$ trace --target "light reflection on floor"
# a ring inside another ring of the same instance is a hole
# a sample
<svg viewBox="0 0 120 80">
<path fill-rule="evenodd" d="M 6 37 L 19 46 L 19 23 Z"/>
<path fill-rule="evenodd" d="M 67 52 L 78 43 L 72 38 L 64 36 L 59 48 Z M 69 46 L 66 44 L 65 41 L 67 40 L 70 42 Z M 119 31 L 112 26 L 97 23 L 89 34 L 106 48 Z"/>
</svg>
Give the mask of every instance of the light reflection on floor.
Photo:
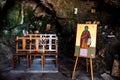
<svg viewBox="0 0 120 80">
<path fill-rule="evenodd" d="M 58 72 L 58 68 L 56 68 L 55 64 L 55 60 L 52 58 L 48 58 L 45 62 L 45 64 L 43 70 L 41 64 L 40 59 L 36 59 L 38 58 L 34 59 L 32 64 L 31 64 L 30 68 L 26 68 L 26 64 L 24 59 L 20 64 L 15 65 L 17 66 L 11 70 L 11 72 L 24 73 L 54 73 Z"/>
</svg>

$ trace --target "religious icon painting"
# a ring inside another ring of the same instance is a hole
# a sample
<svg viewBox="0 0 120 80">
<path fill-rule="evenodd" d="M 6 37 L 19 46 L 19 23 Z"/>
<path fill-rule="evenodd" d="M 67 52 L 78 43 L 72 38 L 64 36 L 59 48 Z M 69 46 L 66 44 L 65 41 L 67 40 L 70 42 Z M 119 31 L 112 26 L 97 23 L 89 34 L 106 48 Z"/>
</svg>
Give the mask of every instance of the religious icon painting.
<svg viewBox="0 0 120 80">
<path fill-rule="evenodd" d="M 96 48 L 96 44 L 97 30 L 97 25 L 95 24 L 77 24 L 76 39 L 75 47 L 75 51 L 74 56 L 84 57 L 89 58 L 95 58 Z"/>
</svg>

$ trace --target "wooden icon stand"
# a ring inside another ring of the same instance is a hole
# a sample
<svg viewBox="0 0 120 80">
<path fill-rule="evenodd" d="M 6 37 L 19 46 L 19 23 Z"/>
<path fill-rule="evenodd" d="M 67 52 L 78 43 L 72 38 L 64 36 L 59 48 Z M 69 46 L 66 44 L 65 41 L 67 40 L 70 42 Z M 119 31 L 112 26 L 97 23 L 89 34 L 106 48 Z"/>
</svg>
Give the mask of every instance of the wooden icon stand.
<svg viewBox="0 0 120 80">
<path fill-rule="evenodd" d="M 76 58 L 75 64 L 74 67 L 72 74 L 72 80 L 74 80 L 75 71 L 77 66 L 79 57 L 87 59 L 86 60 L 86 70 L 88 73 L 88 67 L 89 69 L 88 65 L 89 67 L 88 61 L 90 58 L 90 66 L 91 76 L 91 80 L 94 80 L 93 71 L 92 59 L 95 58 L 96 49 L 96 45 L 97 31 L 97 24 L 85 23 L 87 24 L 77 24 L 76 38 L 75 49 L 74 55 Z M 84 42 L 85 39 L 83 38 L 87 37 L 88 39 L 87 43 L 88 42 L 86 45 L 86 42 Z M 85 46 L 87 45 L 87 47 Z"/>
<path fill-rule="evenodd" d="M 76 59 L 73 71 L 72 76 L 72 80 L 74 80 L 75 71 L 77 66 L 79 56 L 77 56 Z M 90 64 L 91 76 L 91 80 L 94 80 L 93 71 L 92 61 L 92 57 L 90 57 Z M 86 70 L 88 73 L 88 58 L 86 58 Z"/>
</svg>

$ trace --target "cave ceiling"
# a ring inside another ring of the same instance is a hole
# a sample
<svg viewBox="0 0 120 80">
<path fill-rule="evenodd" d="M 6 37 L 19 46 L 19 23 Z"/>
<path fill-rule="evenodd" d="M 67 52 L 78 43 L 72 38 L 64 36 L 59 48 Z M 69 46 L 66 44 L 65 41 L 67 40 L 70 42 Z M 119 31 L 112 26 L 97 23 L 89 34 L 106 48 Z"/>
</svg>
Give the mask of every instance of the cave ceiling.
<svg viewBox="0 0 120 80">
<path fill-rule="evenodd" d="M 58 17 L 59 18 L 71 18 L 71 14 L 72 15 L 74 10 L 73 9 L 77 7 L 78 8 L 79 8 L 78 14 L 80 14 L 82 16 L 86 15 L 87 13 L 88 15 L 88 10 L 91 10 L 91 8 L 97 8 L 99 10 L 107 10 L 108 8 L 109 13 L 115 13 L 113 10 L 117 11 L 116 12 L 120 12 L 119 10 L 120 8 L 120 0 L 0 0 L 0 21 L 6 16 L 7 12 L 10 8 L 14 7 L 14 5 L 18 3 L 19 2 L 20 2 L 24 1 L 26 5 L 24 6 L 32 6 L 32 7 L 34 11 L 34 15 L 39 17 L 40 16 L 44 14 L 52 16 L 54 18 Z M 32 1 L 32 5 L 31 3 Z M 118 14 L 120 13 L 117 13 Z"/>
<path fill-rule="evenodd" d="M 63 8 L 60 6 L 67 4 L 68 2 L 69 6 L 73 7 L 70 5 L 75 4 L 77 4 L 77 2 L 82 1 L 88 2 L 89 1 L 97 1 L 99 5 L 100 4 L 102 6 L 104 5 L 99 2 L 103 2 L 106 3 L 106 4 L 116 8 L 120 8 L 120 0 L 0 0 L 0 10 L 2 11 L 6 11 L 2 9 L 7 9 L 8 7 L 8 9 L 13 6 L 16 2 L 25 1 L 35 1 L 39 6 L 42 2 L 42 4 L 50 9 L 52 9 L 52 7 L 56 8 L 57 10 L 58 8 L 55 7 Z"/>
</svg>

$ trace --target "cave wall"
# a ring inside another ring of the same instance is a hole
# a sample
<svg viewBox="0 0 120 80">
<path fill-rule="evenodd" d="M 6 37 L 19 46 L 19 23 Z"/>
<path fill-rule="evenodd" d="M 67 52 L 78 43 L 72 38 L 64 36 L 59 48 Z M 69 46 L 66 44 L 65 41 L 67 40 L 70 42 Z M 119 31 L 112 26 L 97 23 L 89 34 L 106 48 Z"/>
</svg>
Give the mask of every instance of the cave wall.
<svg viewBox="0 0 120 80">
<path fill-rule="evenodd" d="M 54 0 L 48 0 L 48 4 L 49 3 L 53 5 L 53 9 L 56 11 L 56 15 L 59 17 L 64 18 L 69 18 L 73 17 L 74 13 L 74 8 L 78 8 L 78 13 L 76 14 L 81 14 L 81 15 L 85 14 L 89 11 L 90 11 L 92 7 L 95 7 L 95 3 L 92 1 L 83 1 L 75 0 L 77 1 L 73 0 L 69 1 L 70 0 L 56 0 L 58 1 Z"/>
<path fill-rule="evenodd" d="M 58 22 L 63 26 L 62 24 L 68 24 L 72 22 L 72 24 L 70 25 L 77 26 L 74 24 L 79 23 L 85 23 L 85 21 L 91 21 L 93 22 L 95 20 L 99 21 L 104 24 L 109 24 L 113 26 L 113 25 L 111 24 L 116 23 L 114 24 L 119 23 L 120 20 L 116 17 L 118 17 L 117 15 L 120 13 L 114 14 L 117 12 L 109 12 L 109 10 L 107 11 L 108 6 L 111 5 L 108 3 L 113 3 L 108 0 L 103 0 L 99 1 L 89 0 L 90 1 L 84 0 L 70 0 L 72 1 L 66 0 L 26 0 L 22 1 L 16 0 L 18 1 L 10 0 L 11 1 L 5 0 L 6 1 L 1 1 L 1 16 L 2 18 L 1 23 L 2 21 L 1 25 L 0 23 L 1 27 L 6 27 L 7 22 L 5 19 L 9 13 L 8 11 L 12 10 L 10 9 L 16 6 L 13 6 L 19 3 L 20 3 L 22 7 L 22 3 L 23 4 L 24 10 L 24 16 L 28 16 L 25 19 L 29 17 L 30 18 L 32 18 L 34 14 L 35 17 L 39 17 L 43 15 L 51 16 L 53 19 L 57 18 Z M 19 15 L 18 17 L 22 18 L 21 17 L 21 7 L 19 7 L 19 14 L 13 14 L 13 16 L 15 15 Z M 28 13 L 27 10 L 28 7 L 31 7 L 31 13 Z M 74 14 L 75 8 L 77 8 L 77 14 Z M 94 9 L 95 11 L 95 13 L 90 12 Z M 115 18 L 117 18 L 117 19 L 115 23 Z M 113 9 L 110 11 L 114 10 L 114 8 L 110 8 Z M 19 25 L 19 23 L 15 24 L 18 25 Z M 10 4 L 9 6 L 9 2 L 11 2 Z M 8 4 L 9 8 L 7 6 Z M 29 18 L 28 20 L 30 20 Z M 28 23 L 27 21 L 26 23 Z M 116 1 L 117 3 L 117 0 Z M 14 21 L 13 22 L 14 24 Z"/>
<path fill-rule="evenodd" d="M 0 19 L 1 20 L 0 23 L 2 29 L 2 33 L 0 33 L 4 38 L 8 38 L 3 40 L 7 40 L 8 40 L 9 43 L 5 42 L 7 44 L 3 44 L 4 41 L 2 41 L 0 44 L 4 47 L 0 47 L 1 49 L 0 54 L 8 56 L 9 55 L 2 52 L 8 52 L 4 50 L 7 46 L 4 45 L 12 46 L 14 50 L 13 40 L 14 42 L 15 36 L 20 35 L 21 37 L 22 33 L 22 30 L 25 29 L 27 30 L 30 26 L 30 24 L 34 23 L 34 21 L 40 22 L 43 21 L 44 26 L 41 26 L 43 31 L 44 32 L 46 25 L 46 24 L 50 22 L 55 29 L 53 30 L 57 29 L 56 33 L 59 34 L 60 34 L 59 39 L 59 56 L 62 57 L 66 57 L 73 58 L 75 42 L 76 28 L 76 24 L 79 23 L 84 23 L 87 21 L 91 21 L 93 22 L 95 20 L 100 21 L 101 24 L 100 25 L 99 30 L 102 31 L 102 30 L 106 24 L 115 29 L 112 30 L 116 30 L 118 32 L 120 31 L 120 29 L 115 26 L 118 26 L 119 28 L 119 17 L 114 15 L 115 14 L 119 15 L 118 14 L 117 12 L 116 14 L 117 8 L 116 11 L 111 13 L 111 11 L 106 11 L 105 5 L 104 3 L 104 7 L 101 7 L 96 1 L 76 0 L 37 0 L 33 1 L 29 0 L 25 0 L 25 2 L 24 2 L 17 0 L 14 5 L 10 8 L 6 10 L 6 14 Z M 100 35 L 97 43 L 98 47 L 97 48 L 97 55 L 102 49 L 106 48 L 106 44 L 107 45 L 107 50 L 111 50 L 111 46 L 110 49 L 107 42 L 107 44 L 104 42 L 103 37 L 104 36 L 106 42 L 107 39 L 106 38 L 102 33 L 105 31 L 103 29 L 103 32 L 101 32 L 97 35 Z M 24 23 L 22 24 L 20 24 L 21 18 L 22 17 L 21 12 L 21 6 L 23 2 L 24 14 Z M 115 53 L 110 51 L 109 52 L 104 52 L 104 53 L 106 56 L 106 53 L 111 56 L 110 57 L 108 55 L 107 57 L 105 56 L 105 59 L 109 59 L 112 56 L 112 55 L 109 54 Z M 74 8 L 76 8 L 78 9 L 78 13 L 76 14 L 74 14 Z M 8 21 L 6 18 L 10 19 L 11 23 L 11 25 L 8 25 Z M 98 70 L 100 69 L 99 65 L 100 64 L 95 62 L 94 66 L 95 65 L 97 64 Z M 107 66 L 109 66 L 109 62 L 110 62 L 109 60 L 105 60 L 106 64 L 108 64 Z M 94 14 L 93 12 L 92 14 L 91 9 L 95 9 L 96 10 Z M 20 4 L 20 7 L 16 8 L 15 5 L 18 5 L 16 4 Z M 6 57 L 4 57 L 0 59 L 3 61 Z M 13 17 L 8 18 L 7 15 L 9 15 Z M 18 14 L 14 14 L 14 12 L 18 12 Z M 120 33 L 118 33 L 118 34 L 118 38 Z M 114 41 L 115 40 L 111 41 L 114 42 Z M 12 54 L 12 52 L 9 53 Z M 2 12 L 2 7 L 1 10 Z M 114 9 L 113 7 L 112 10 Z M 116 44 L 115 47 L 117 44 L 116 42 Z M 112 64 L 111 62 L 110 65 Z M 4 7 L 3 9 L 5 9 Z M 0 15 L 1 17 L 1 13 Z M 39 24 L 38 26 L 40 26 Z M 102 25 L 102 29 L 101 27 Z M 103 72 L 102 70 L 101 72 Z M 11 15 L 10 14 L 11 12 Z M 112 24 L 114 25 L 111 25 Z M 99 43 L 100 42 L 102 43 Z M 100 59 L 101 61 L 101 58 Z"/>
</svg>

